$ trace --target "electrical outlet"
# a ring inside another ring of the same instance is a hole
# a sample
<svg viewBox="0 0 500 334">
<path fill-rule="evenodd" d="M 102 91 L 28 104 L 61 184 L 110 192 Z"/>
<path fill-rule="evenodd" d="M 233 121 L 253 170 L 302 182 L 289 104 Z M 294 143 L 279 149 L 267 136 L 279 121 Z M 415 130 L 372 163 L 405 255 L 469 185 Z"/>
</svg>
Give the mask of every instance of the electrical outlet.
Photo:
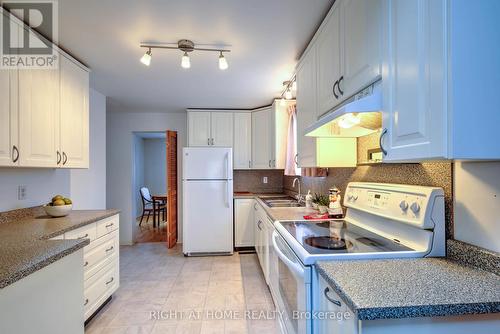
<svg viewBox="0 0 500 334">
<path fill-rule="evenodd" d="M 264 178 L 263 176 L 262 182 L 265 184 L 269 183 L 268 182 L 268 178 L 266 175 Z"/>
<path fill-rule="evenodd" d="M 19 186 L 18 187 L 18 200 L 25 200 L 27 196 L 27 187 L 25 185 L 21 185 Z"/>
</svg>

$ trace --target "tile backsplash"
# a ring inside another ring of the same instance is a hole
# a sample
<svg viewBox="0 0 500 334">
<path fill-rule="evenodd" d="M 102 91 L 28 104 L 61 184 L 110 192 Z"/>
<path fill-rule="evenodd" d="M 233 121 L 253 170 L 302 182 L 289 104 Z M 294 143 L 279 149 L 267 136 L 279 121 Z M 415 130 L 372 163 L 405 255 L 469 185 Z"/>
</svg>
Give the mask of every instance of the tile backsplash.
<svg viewBox="0 0 500 334">
<path fill-rule="evenodd" d="M 453 174 L 453 163 L 449 162 L 427 162 L 429 163 L 411 164 L 385 164 L 366 166 L 359 166 L 355 168 L 329 168 L 327 177 L 302 177 L 302 193 L 306 193 L 310 189 L 312 193 L 316 192 L 326 194 L 331 186 L 335 185 L 345 192 L 348 182 L 372 182 L 405 184 L 440 187 L 444 189 L 445 196 L 446 216 L 446 232 L 447 238 L 453 238 L 453 188 L 452 184 Z M 291 194 L 298 190 L 292 187 L 293 177 L 289 176 L 284 176 L 283 181 L 283 187 L 284 191 Z"/>
<path fill-rule="evenodd" d="M 283 193 L 283 170 L 234 170 L 233 175 L 233 188 L 235 192 L 269 193 Z M 267 177 L 267 183 L 263 183 L 263 177 Z"/>
</svg>

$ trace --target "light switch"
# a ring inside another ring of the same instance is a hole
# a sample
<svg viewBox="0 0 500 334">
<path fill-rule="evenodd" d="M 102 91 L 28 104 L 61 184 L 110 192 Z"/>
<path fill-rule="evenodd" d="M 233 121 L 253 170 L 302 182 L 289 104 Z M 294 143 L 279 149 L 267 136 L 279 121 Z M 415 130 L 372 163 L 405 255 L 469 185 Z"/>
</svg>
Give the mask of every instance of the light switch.
<svg viewBox="0 0 500 334">
<path fill-rule="evenodd" d="M 27 187 L 25 185 L 21 185 L 19 186 L 18 187 L 18 200 L 25 200 L 27 196 Z"/>
<path fill-rule="evenodd" d="M 268 183 L 268 177 L 266 176 L 264 176 L 262 180 L 263 183 L 266 184 Z"/>
</svg>

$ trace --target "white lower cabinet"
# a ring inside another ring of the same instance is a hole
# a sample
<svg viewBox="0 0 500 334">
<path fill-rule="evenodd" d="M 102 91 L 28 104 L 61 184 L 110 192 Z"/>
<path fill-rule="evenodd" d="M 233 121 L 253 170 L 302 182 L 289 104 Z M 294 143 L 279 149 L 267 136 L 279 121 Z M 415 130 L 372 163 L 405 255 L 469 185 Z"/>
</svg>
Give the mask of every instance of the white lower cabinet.
<svg viewBox="0 0 500 334">
<path fill-rule="evenodd" d="M 330 285 L 326 281 L 323 277 L 319 276 L 318 281 L 319 279 L 318 290 L 314 297 L 317 298 L 317 310 L 326 314 L 337 317 L 335 319 L 321 320 L 316 320 L 313 326 L 315 328 L 314 332 L 318 334 L 329 334 L 333 333 L 352 334 L 358 334 L 358 322 L 354 312 L 350 309 Z"/>
<path fill-rule="evenodd" d="M 268 236 L 268 218 L 267 214 L 260 204 L 256 203 L 254 210 L 255 218 L 254 216 L 255 228 L 255 247 L 261 268 L 263 272 L 266 283 L 269 284 L 269 254 L 270 240 Z"/>
<path fill-rule="evenodd" d="M 234 238 L 234 243 L 235 247 L 255 247 L 254 215 L 254 205 L 256 205 L 254 199 L 234 199 L 234 229 L 235 233 Z"/>
<path fill-rule="evenodd" d="M 64 234 L 64 239 L 81 239 L 86 238 L 90 240 L 90 244 L 84 247 L 83 265 L 84 275 L 84 299 L 83 303 L 84 307 L 85 321 L 119 288 L 119 216 L 115 215 L 68 232 Z"/>
</svg>

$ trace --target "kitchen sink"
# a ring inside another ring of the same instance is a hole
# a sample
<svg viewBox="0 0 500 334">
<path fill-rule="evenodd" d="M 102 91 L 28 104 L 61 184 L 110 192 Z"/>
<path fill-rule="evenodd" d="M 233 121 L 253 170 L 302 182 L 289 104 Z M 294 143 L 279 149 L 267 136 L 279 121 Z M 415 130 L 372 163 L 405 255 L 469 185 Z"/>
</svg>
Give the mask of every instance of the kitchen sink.
<svg viewBox="0 0 500 334">
<path fill-rule="evenodd" d="M 293 198 L 288 196 L 280 196 L 278 197 L 261 197 L 261 198 L 265 204 L 269 207 L 303 207 L 304 205 Z"/>
</svg>

